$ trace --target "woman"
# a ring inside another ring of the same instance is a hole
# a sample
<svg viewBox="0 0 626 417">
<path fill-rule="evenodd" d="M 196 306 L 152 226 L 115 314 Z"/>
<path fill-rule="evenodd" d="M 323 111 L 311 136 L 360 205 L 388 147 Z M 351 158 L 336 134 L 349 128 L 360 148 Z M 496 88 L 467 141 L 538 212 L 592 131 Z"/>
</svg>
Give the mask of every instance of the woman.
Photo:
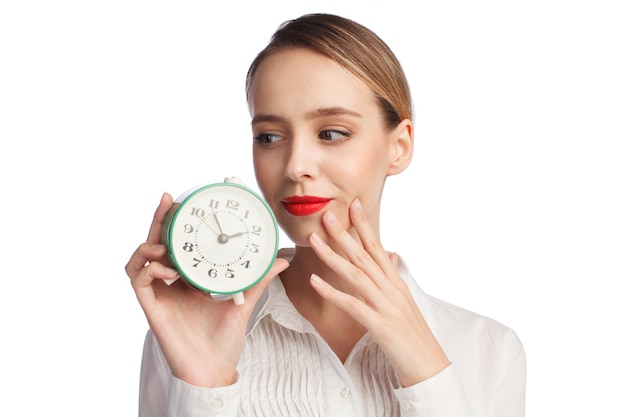
<svg viewBox="0 0 626 417">
<path fill-rule="evenodd" d="M 278 416 L 524 416 L 525 358 L 523 347 L 513 331 L 493 321 L 423 294 L 399 256 L 386 252 L 379 241 L 379 211 L 386 176 L 398 174 L 410 164 L 413 150 L 413 130 L 410 92 L 405 76 L 392 51 L 373 32 L 354 22 L 334 15 L 313 14 L 285 23 L 253 62 L 247 77 L 247 96 L 252 120 L 254 165 L 259 188 L 274 211 L 280 225 L 296 246 L 282 251 L 268 275 L 247 293 L 245 305 L 217 301 L 179 280 L 169 287 L 164 282 L 178 275 L 164 263 L 165 248 L 159 242 L 160 227 L 173 198 L 165 193 L 155 214 L 147 240 L 133 255 L 125 268 L 150 325 L 142 363 L 139 414 L 143 416 L 203 416 L 207 415 Z"/>
</svg>

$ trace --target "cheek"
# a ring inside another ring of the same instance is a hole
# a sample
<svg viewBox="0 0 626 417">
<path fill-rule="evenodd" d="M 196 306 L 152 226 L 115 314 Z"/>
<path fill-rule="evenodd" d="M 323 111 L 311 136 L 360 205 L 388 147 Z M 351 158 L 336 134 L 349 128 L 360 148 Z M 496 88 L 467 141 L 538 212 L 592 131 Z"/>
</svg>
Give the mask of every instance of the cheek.
<svg viewBox="0 0 626 417">
<path fill-rule="evenodd" d="M 253 162 L 256 181 L 260 192 L 270 205 L 275 212 L 279 207 L 276 207 L 277 202 L 275 197 L 283 175 L 280 164 L 273 162 L 267 158 L 254 155 Z"/>
<path fill-rule="evenodd" d="M 344 178 L 344 183 L 347 185 L 351 184 L 353 189 L 360 192 L 370 190 L 376 187 L 386 177 L 387 167 L 387 155 L 380 149 L 374 147 L 363 152 L 357 157 L 354 155 L 345 158 L 331 165 L 336 173 L 335 178 Z"/>
<path fill-rule="evenodd" d="M 263 172 L 262 165 L 259 161 L 256 156 L 253 159 L 253 165 L 255 176 L 257 183 L 257 184 L 262 191 L 263 187 L 262 184 L 263 182 L 263 178 L 262 174 Z"/>
<path fill-rule="evenodd" d="M 352 200 L 346 203 L 351 203 L 353 199 L 358 197 L 363 205 L 368 217 L 376 214 L 386 177 L 387 167 L 387 158 L 385 153 L 379 149 L 375 152 L 370 151 L 359 159 L 355 158 L 348 166 L 344 161 L 342 177 L 344 178 L 344 187 Z"/>
<path fill-rule="evenodd" d="M 256 179 L 259 187 L 263 193 L 265 193 L 265 189 L 268 183 L 267 179 L 269 175 L 268 168 L 272 166 L 269 164 L 266 157 L 261 153 L 254 151 L 253 154 L 253 165 Z"/>
</svg>

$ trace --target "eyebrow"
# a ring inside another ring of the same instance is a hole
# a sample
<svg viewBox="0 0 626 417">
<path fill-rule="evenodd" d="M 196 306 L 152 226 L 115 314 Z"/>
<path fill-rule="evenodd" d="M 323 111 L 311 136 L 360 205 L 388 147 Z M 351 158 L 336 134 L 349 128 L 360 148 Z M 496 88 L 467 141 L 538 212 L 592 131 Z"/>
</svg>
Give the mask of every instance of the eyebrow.
<svg viewBox="0 0 626 417">
<path fill-rule="evenodd" d="M 308 120 L 324 117 L 343 115 L 360 118 L 362 117 L 360 113 L 341 107 L 326 107 L 324 108 L 319 108 L 307 113 L 305 116 Z M 280 116 L 268 114 L 258 114 L 252 119 L 251 124 L 253 125 L 264 122 L 286 122 L 285 118 Z"/>
<path fill-rule="evenodd" d="M 321 117 L 334 116 L 340 115 L 344 115 L 361 118 L 362 117 L 360 113 L 341 107 L 327 107 L 325 108 L 319 108 L 311 112 L 307 113 L 306 117 L 309 119 L 313 119 Z"/>
</svg>

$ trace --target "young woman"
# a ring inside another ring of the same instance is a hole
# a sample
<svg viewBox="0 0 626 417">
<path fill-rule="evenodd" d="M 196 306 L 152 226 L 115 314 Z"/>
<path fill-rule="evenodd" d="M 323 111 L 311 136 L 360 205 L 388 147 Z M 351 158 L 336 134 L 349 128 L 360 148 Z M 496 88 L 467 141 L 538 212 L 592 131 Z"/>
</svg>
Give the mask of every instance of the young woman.
<svg viewBox="0 0 626 417">
<path fill-rule="evenodd" d="M 346 18 L 314 13 L 285 23 L 252 63 L 247 78 L 247 96 L 252 119 L 253 153 L 257 182 L 283 230 L 295 244 L 295 248 L 282 250 L 270 273 L 258 284 L 246 292 L 246 304 L 218 301 L 178 280 L 170 287 L 163 282 L 178 275 L 164 263 L 165 248 L 159 241 L 160 226 L 173 198 L 165 193 L 155 214 L 146 244 L 140 245 L 125 268 L 150 325 L 142 359 L 139 412 L 140 416 L 448 416 L 514 417 L 524 415 L 525 379 L 525 352 L 515 333 L 497 322 L 432 298 L 421 291 L 411 276 L 404 260 L 383 248 L 378 237 L 380 204 L 386 177 L 402 172 L 411 162 L 413 143 L 411 98 L 403 70 L 386 44 L 368 29 Z"/>
</svg>

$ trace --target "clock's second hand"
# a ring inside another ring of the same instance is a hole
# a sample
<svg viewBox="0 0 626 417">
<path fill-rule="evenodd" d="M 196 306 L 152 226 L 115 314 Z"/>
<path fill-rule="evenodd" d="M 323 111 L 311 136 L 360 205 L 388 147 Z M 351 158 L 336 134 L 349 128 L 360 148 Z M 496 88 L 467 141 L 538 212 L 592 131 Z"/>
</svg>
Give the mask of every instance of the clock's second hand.
<svg viewBox="0 0 626 417">
<path fill-rule="evenodd" d="M 204 223 L 218 236 L 221 234 L 218 230 L 214 229 L 216 228 L 206 220 L 205 217 L 202 217 L 198 216 L 203 222 Z"/>
</svg>

